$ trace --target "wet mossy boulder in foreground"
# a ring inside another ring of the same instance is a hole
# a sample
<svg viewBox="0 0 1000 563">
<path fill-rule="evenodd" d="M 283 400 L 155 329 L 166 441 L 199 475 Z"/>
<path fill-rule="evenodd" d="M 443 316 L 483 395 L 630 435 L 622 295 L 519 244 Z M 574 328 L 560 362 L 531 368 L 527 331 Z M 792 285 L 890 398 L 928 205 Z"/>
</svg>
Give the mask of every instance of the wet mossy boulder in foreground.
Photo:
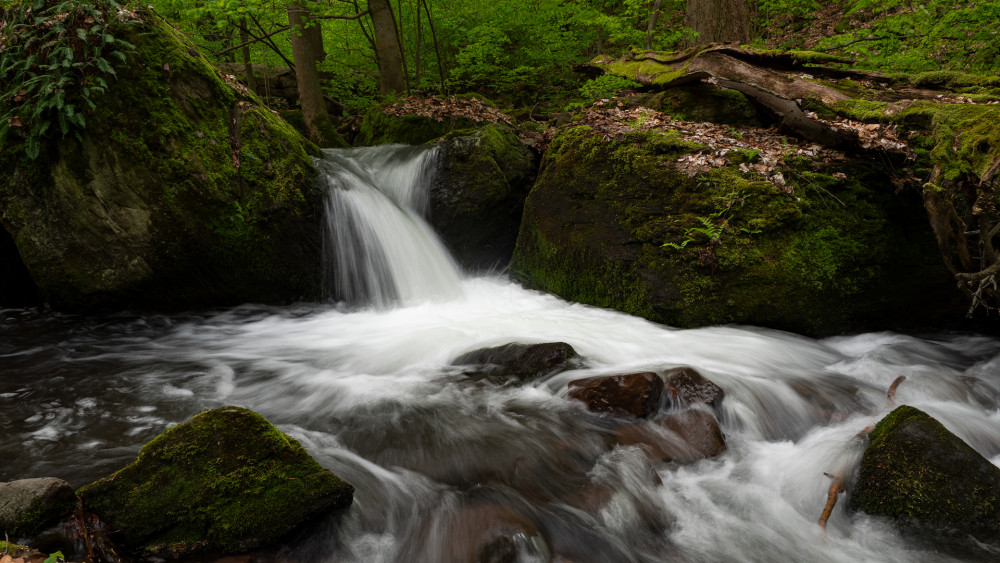
<svg viewBox="0 0 1000 563">
<path fill-rule="evenodd" d="M 56 308 L 76 310 L 133 306 L 158 310 L 248 302 L 285 302 L 319 295 L 320 217 L 322 195 L 314 185 L 314 170 L 309 156 L 319 151 L 250 93 L 230 85 L 182 34 L 151 14 L 140 11 L 138 25 L 112 24 L 110 33 L 136 46 L 104 94 L 93 96 L 94 110 L 80 103 L 86 122 L 79 141 L 73 135 L 43 142 L 38 159 L 27 158 L 24 142 L 13 132 L 0 140 L 0 226 L 10 234 L 38 292 L 38 298 Z"/>
<path fill-rule="evenodd" d="M 519 140 L 511 128 L 503 124 L 489 124 L 467 134 L 451 136 L 439 143 L 440 149 L 436 175 L 430 191 L 430 222 L 463 267 L 469 270 L 504 269 L 513 254 L 525 200 L 534 180 L 537 165 L 535 154 Z"/>
<path fill-rule="evenodd" d="M 86 510 L 97 513 L 126 548 L 140 554 L 180 557 L 198 553 L 240 553 L 262 547 L 279 539 L 304 524 L 350 506 L 354 488 L 315 462 L 297 441 L 281 432 L 261 416 L 244 408 L 224 407 L 202 413 L 160 435 L 140 450 L 138 460 L 108 477 L 81 488 L 78 492 Z"/>
<path fill-rule="evenodd" d="M 741 149 L 725 154 L 723 164 L 689 174 L 676 164 L 683 156 L 695 161 L 706 147 L 683 140 L 675 131 L 648 131 L 625 134 L 619 141 L 580 125 L 563 131 L 552 142 L 543 159 L 540 174 L 528 197 L 510 270 L 513 277 L 526 285 L 578 302 L 612 308 L 675 326 L 688 327 L 728 323 L 748 323 L 815 335 L 870 328 L 903 327 L 934 316 L 931 295 L 951 295 L 953 285 L 939 258 L 919 197 L 905 192 L 897 196 L 877 163 L 864 159 L 827 163 L 804 157 L 786 157 L 785 186 L 766 180 L 753 172 L 757 151 Z M 961 314 L 951 308 L 938 316 Z"/>
<path fill-rule="evenodd" d="M 903 525 L 924 532 L 928 531 L 960 536 L 971 535 L 982 541 L 995 541 L 1000 538 L 1000 469 L 926 413 L 909 406 L 900 406 L 879 422 L 869 436 L 870 442 L 863 456 L 859 476 L 851 496 L 851 508 L 874 515 L 891 517 Z"/>
</svg>

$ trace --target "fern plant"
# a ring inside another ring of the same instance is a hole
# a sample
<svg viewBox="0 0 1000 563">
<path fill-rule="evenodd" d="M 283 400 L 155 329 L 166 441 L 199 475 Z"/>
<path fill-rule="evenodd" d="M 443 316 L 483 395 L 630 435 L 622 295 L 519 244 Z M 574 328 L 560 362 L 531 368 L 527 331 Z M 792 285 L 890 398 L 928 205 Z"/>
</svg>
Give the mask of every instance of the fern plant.
<svg viewBox="0 0 1000 563">
<path fill-rule="evenodd" d="M 134 13 L 113 0 L 86 2 L 78 0 L 35 0 L 14 5 L 0 13 L 0 140 L 13 132 L 24 140 L 26 155 L 33 160 L 38 156 L 44 139 L 57 135 L 64 137 L 72 133 L 79 139 L 81 130 L 86 126 L 83 109 L 96 107 L 93 98 L 107 90 L 109 80 L 116 76 L 115 67 L 125 63 L 134 46 L 114 36 L 110 30 L 111 23 L 116 20 L 125 26 L 139 22 Z"/>
</svg>

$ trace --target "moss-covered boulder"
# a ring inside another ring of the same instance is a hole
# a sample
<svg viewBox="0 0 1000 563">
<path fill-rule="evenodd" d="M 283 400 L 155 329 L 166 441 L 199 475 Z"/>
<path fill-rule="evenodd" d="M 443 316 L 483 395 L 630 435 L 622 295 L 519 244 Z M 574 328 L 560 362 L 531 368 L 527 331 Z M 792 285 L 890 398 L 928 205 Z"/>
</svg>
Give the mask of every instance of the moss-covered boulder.
<svg viewBox="0 0 1000 563">
<path fill-rule="evenodd" d="M 0 141 L 0 226 L 10 234 L 42 300 L 62 309 L 134 306 L 162 309 L 259 301 L 272 303 L 319 295 L 319 213 L 322 194 L 313 186 L 314 172 L 309 156 L 319 151 L 251 94 L 230 83 L 179 32 L 155 16 L 139 12 L 140 25 L 112 24 L 111 33 L 136 46 L 104 94 L 93 94 L 95 109 L 82 109 L 86 124 L 78 141 L 73 135 L 44 142 L 38 159 L 27 158 L 24 142 L 12 131 Z"/>
<path fill-rule="evenodd" d="M 985 541 L 996 541 L 1000 536 L 1000 469 L 930 416 L 914 407 L 900 406 L 879 422 L 869 436 L 870 442 L 863 456 L 859 475 L 851 495 L 850 505 L 855 510 L 895 519 L 906 527 L 962 535 L 968 534 Z"/>
<path fill-rule="evenodd" d="M 499 269 L 506 267 L 513 253 L 525 201 L 535 176 L 537 161 L 535 153 L 525 146 L 508 126 L 501 124 L 489 124 L 468 134 L 453 136 L 441 141 L 437 172 L 430 194 L 430 222 L 464 268 L 472 270 Z"/>
<path fill-rule="evenodd" d="M 433 117 L 428 115 L 408 114 L 399 115 L 387 112 L 385 108 L 372 108 L 365 114 L 354 142 L 354 146 L 366 146 L 392 144 L 406 144 L 413 145 L 426 143 L 444 136 L 454 131 L 473 129 L 479 124 L 466 117 L 455 115 Z"/>
<path fill-rule="evenodd" d="M 76 498 L 72 487 L 65 481 L 55 478 L 32 478 L 0 483 L 0 529 L 12 539 L 31 538 L 43 530 L 45 526 L 55 523 L 58 519 L 72 510 L 76 504 Z"/>
<path fill-rule="evenodd" d="M 683 171 L 675 164 L 684 154 L 694 161 L 705 148 L 682 139 L 676 131 L 631 133 L 615 140 L 583 126 L 564 130 L 551 143 L 526 204 L 511 269 L 512 276 L 526 284 L 583 303 L 613 308 L 675 326 L 688 327 L 727 323 L 747 323 L 811 334 L 918 324 L 936 314 L 956 315 L 933 310 L 931 295 L 951 295 L 952 282 L 940 262 L 918 195 L 906 192 L 896 195 L 879 164 L 862 159 L 826 163 L 793 156 L 786 158 L 784 187 L 753 172 L 755 151 L 742 149 L 706 158 L 723 159 L 723 166 Z"/>
<path fill-rule="evenodd" d="M 160 435 L 141 449 L 137 460 L 112 475 L 81 488 L 78 493 L 86 509 L 95 513 L 115 531 L 123 545 L 137 553 L 182 556 L 203 552 L 245 552 L 277 540 L 303 524 L 351 505 L 353 487 L 316 463 L 297 441 L 281 432 L 261 416 L 244 408 L 224 407 L 202 413 Z"/>
</svg>

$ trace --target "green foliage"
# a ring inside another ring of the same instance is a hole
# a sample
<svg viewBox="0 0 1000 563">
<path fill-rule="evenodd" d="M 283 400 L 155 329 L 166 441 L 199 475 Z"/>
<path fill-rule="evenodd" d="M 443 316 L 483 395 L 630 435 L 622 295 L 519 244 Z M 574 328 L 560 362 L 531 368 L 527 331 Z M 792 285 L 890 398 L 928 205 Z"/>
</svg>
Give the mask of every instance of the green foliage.
<svg viewBox="0 0 1000 563">
<path fill-rule="evenodd" d="M 44 561 L 44 563 L 61 563 L 65 561 L 65 555 L 60 551 L 56 551 L 48 556 Z"/>
<path fill-rule="evenodd" d="M 26 155 L 33 159 L 38 156 L 42 140 L 57 133 L 63 137 L 73 132 L 79 139 L 79 130 L 86 126 L 84 110 L 96 108 L 92 99 L 107 90 L 108 80 L 116 76 L 115 68 L 127 62 L 126 54 L 135 49 L 132 45 L 115 37 L 109 30 L 113 20 L 128 26 L 136 22 L 134 15 L 113 0 L 101 0 L 95 3 L 87 3 L 77 0 L 36 0 L 11 7 L 0 14 L 0 92 L 0 139 L 14 129 L 26 141 Z"/>
<path fill-rule="evenodd" d="M 1000 58 L 1000 32 L 995 25 L 1000 19 L 1000 2 L 988 0 L 848 0 L 844 4 L 844 19 L 834 28 L 836 34 L 822 39 L 815 48 L 822 51 L 852 56 L 856 66 L 913 73 L 946 69 L 974 72 L 996 72 Z M 756 24 L 762 35 L 766 35 L 768 29 L 779 24 L 799 25 L 806 29 L 815 12 L 822 6 L 814 0 L 758 0 L 755 4 L 757 16 Z"/>
</svg>

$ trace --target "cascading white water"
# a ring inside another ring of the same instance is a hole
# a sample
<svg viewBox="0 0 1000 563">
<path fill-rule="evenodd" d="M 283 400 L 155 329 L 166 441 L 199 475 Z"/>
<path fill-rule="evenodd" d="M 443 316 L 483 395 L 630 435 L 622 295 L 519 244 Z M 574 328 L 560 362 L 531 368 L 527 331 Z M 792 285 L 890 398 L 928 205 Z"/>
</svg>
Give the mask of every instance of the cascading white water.
<svg viewBox="0 0 1000 563">
<path fill-rule="evenodd" d="M 420 209 L 420 194 L 411 190 L 434 156 L 426 149 L 389 148 L 331 152 L 321 164 L 335 193 L 330 205 L 346 235 L 337 261 L 360 261 L 346 281 L 353 303 L 369 298 L 385 306 L 347 309 L 326 304 L 279 308 L 243 307 L 210 316 L 85 320 L 11 315 L 0 322 L 0 449 L 7 454 L 0 479 L 55 475 L 81 486 L 134 460 L 138 448 L 171 424 L 181 422 L 203 409 L 232 403 L 255 409 L 298 439 L 319 462 L 357 487 L 353 508 L 290 549 L 287 560 L 304 562 L 467 563 L 491 534 L 508 533 L 521 561 L 627 562 L 972 561 L 1000 557 L 997 545 L 958 553 L 903 537 L 889 522 L 848 511 L 842 498 L 823 533 L 817 524 L 831 480 L 823 474 L 852 473 L 865 446 L 857 432 L 890 412 L 885 390 L 898 375 L 907 376 L 895 400 L 924 409 L 996 464 L 1000 459 L 1000 343 L 996 338 L 946 335 L 923 339 L 886 332 L 816 340 L 748 326 L 676 330 L 619 313 L 565 302 L 495 277 L 461 279 L 450 260 L 425 257 L 442 253 L 441 243 L 408 210 Z M 590 375 L 662 370 L 690 365 L 725 389 L 721 419 L 729 450 L 723 456 L 684 466 L 651 464 L 638 446 L 609 446 L 609 423 L 567 399 L 567 382 Z M 460 354 L 486 345 L 566 341 L 586 359 L 586 365 L 530 384 L 506 385 L 464 379 L 448 364 Z M 378 194 L 370 193 L 381 175 L 398 177 Z M 432 263 L 439 273 L 409 272 Z"/>
<path fill-rule="evenodd" d="M 408 303 L 456 296 L 460 291 L 460 272 L 443 245 L 423 217 L 428 207 L 428 191 L 436 155 L 436 148 L 395 145 L 349 149 L 327 149 L 323 158 L 315 161 L 327 191 L 326 252 L 326 283 L 332 297 L 354 305 L 372 305 L 384 307 L 394 302 Z"/>
</svg>

